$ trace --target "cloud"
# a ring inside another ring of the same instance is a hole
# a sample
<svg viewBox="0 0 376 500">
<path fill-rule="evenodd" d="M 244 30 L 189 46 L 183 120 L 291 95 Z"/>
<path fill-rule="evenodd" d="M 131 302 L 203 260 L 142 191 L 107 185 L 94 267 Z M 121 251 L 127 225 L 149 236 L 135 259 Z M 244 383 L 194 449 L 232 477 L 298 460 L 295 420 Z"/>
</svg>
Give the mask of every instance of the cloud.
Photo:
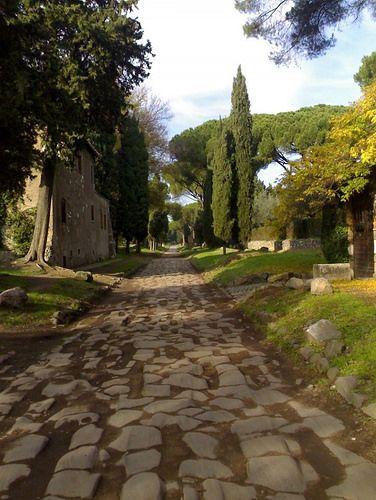
<svg viewBox="0 0 376 500">
<path fill-rule="evenodd" d="M 376 32 L 374 23 L 369 16 L 365 15 L 362 23 L 344 26 L 343 31 L 337 35 L 337 46 L 325 56 L 312 61 L 303 61 L 299 66 L 277 67 L 268 59 L 269 45 L 261 40 L 248 40 L 244 37 L 242 27 L 245 18 L 234 8 L 234 0 L 140 0 L 139 17 L 146 35 L 151 41 L 156 55 L 147 85 L 162 98 L 169 101 L 174 115 L 170 129 L 171 135 L 209 119 L 229 114 L 232 83 L 237 68 L 240 63 L 247 80 L 253 113 L 274 113 L 319 103 L 346 104 L 359 97 L 359 90 L 353 81 L 353 75 L 358 69 L 362 57 L 376 48 Z"/>
</svg>

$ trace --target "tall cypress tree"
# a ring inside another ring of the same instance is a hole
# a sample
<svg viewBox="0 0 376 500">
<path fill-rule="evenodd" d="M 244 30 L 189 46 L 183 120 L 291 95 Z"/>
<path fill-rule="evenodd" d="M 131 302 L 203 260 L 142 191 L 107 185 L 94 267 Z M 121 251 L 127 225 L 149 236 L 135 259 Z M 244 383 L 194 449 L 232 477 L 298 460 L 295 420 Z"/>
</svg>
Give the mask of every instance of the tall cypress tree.
<svg viewBox="0 0 376 500">
<path fill-rule="evenodd" d="M 214 233 L 213 226 L 212 200 L 213 184 L 213 172 L 209 167 L 208 169 L 204 187 L 203 200 L 203 213 L 202 220 L 203 238 L 205 243 L 207 247 L 211 248 L 216 246 L 217 240 Z"/>
<path fill-rule="evenodd" d="M 223 252 L 226 253 L 226 246 L 231 241 L 235 224 L 235 220 L 233 208 L 233 189 L 236 177 L 235 162 L 235 146 L 234 137 L 231 131 L 226 126 L 219 136 L 218 142 L 213 161 L 213 198 L 212 205 L 214 228 L 214 235 L 223 242 Z"/>
<path fill-rule="evenodd" d="M 239 240 L 243 246 L 247 246 L 251 234 L 252 220 L 252 212 L 254 193 L 254 183 L 256 172 L 256 168 L 254 160 L 254 148 L 252 138 L 252 117 L 250 111 L 250 103 L 245 78 L 239 65 L 238 72 L 233 84 L 231 122 L 232 130 L 235 141 L 235 152 L 238 186 L 237 204 L 238 212 Z"/>
<path fill-rule="evenodd" d="M 129 249 L 129 244 L 132 239 L 136 239 L 137 245 L 137 249 L 139 252 L 141 242 L 145 239 L 148 233 L 148 210 L 149 206 L 148 189 L 148 155 L 144 138 L 136 119 L 132 117 L 126 117 L 123 121 L 121 129 L 121 146 L 117 154 L 117 164 L 119 179 L 119 205 L 118 214 L 120 231 L 127 243 L 127 249 Z"/>
</svg>

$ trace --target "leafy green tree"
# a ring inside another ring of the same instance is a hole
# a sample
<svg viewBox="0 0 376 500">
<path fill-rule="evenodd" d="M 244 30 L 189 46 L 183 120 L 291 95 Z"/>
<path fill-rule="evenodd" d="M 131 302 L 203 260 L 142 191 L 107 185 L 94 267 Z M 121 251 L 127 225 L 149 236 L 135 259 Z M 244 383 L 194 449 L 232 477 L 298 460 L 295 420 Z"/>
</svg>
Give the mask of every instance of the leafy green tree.
<svg viewBox="0 0 376 500">
<path fill-rule="evenodd" d="M 304 153 L 311 146 L 323 144 L 326 140 L 332 119 L 337 116 L 345 112 L 347 108 L 343 106 L 319 105 L 302 108 L 296 111 L 279 113 L 275 115 L 267 114 L 253 115 L 253 135 L 255 144 L 257 144 L 257 166 L 259 169 L 267 166 L 272 162 L 276 162 L 287 172 L 291 172 L 291 158 Z"/>
<path fill-rule="evenodd" d="M 166 209 L 166 204 L 169 198 L 169 186 L 163 181 L 159 175 L 153 175 L 149 181 L 149 203 L 150 213 L 157 210 L 162 211 Z"/>
<path fill-rule="evenodd" d="M 115 157 L 117 165 L 119 192 L 118 215 L 118 223 L 119 231 L 126 241 L 126 249 L 128 254 L 131 241 L 135 239 L 137 243 L 137 251 L 139 252 L 141 248 L 141 243 L 146 237 L 148 233 L 149 208 L 148 189 L 148 178 L 149 174 L 148 165 L 148 154 L 143 134 L 140 130 L 137 120 L 130 116 L 123 119 L 121 127 L 121 146 Z"/>
<path fill-rule="evenodd" d="M 34 208 L 22 211 L 20 211 L 16 204 L 12 203 L 8 209 L 5 224 L 5 232 L 6 238 L 10 243 L 11 248 L 18 257 L 25 255 L 30 245 L 31 239 L 32 239 L 36 213 Z"/>
<path fill-rule="evenodd" d="M 362 89 L 371 84 L 376 78 L 376 50 L 369 55 L 362 58 L 362 63 L 358 71 L 354 76 L 354 80 L 359 84 Z"/>
<path fill-rule="evenodd" d="M 168 215 L 166 211 L 162 211 L 156 210 L 151 215 L 149 223 L 149 234 L 152 239 L 159 243 L 166 241 L 168 233 L 169 227 Z"/>
<path fill-rule="evenodd" d="M 170 152 L 173 162 L 164 169 L 164 177 L 170 185 L 172 194 L 176 196 L 186 196 L 198 202 L 203 205 L 204 194 L 208 163 L 208 147 L 210 139 L 215 136 L 218 122 L 214 120 L 203 123 L 198 127 L 189 129 L 174 137 L 170 142 Z"/>
<path fill-rule="evenodd" d="M 138 2 L 133 0 L 66 0 L 62 2 L 47 0 L 36 0 L 32 2 L 20 2 L 16 20 L 32 33 L 30 48 L 33 58 L 25 63 L 33 68 L 33 112 L 41 144 L 42 168 L 36 221 L 33 239 L 27 258 L 43 263 L 47 237 L 54 177 L 59 163 L 72 163 L 77 138 L 86 138 L 95 133 L 110 133 L 114 131 L 126 98 L 135 86 L 145 78 L 150 65 L 148 60 L 151 50 L 149 43 L 141 43 L 143 34 L 139 21 L 131 15 Z"/>
<path fill-rule="evenodd" d="M 236 176 L 235 149 L 235 141 L 231 130 L 225 127 L 220 135 L 213 161 L 213 200 L 212 204 L 214 233 L 217 238 L 220 239 L 223 245 L 223 253 L 226 254 L 226 247 L 229 243 L 232 237 L 236 216 L 233 209 L 233 194 L 234 180 Z"/>
<path fill-rule="evenodd" d="M 238 184 L 238 193 L 237 197 L 238 211 L 237 217 L 239 228 L 239 239 L 241 244 L 246 246 L 250 237 L 252 228 L 252 214 L 254 191 L 254 183 L 257 170 L 255 159 L 255 149 L 252 137 L 252 119 L 250 111 L 250 103 L 245 78 L 242 73 L 240 66 L 237 75 L 234 80 L 232 96 L 231 127 L 235 143 L 235 155 Z"/>
<path fill-rule="evenodd" d="M 36 140 L 36 124 L 33 115 L 33 100 L 36 96 L 34 84 L 35 70 L 32 63 L 33 55 L 31 46 L 32 32 L 20 19 L 21 2 L 17 0 L 1 0 L 0 5 L 0 96 L 0 196 L 6 193 L 18 196 L 22 191 L 26 177 L 30 174 L 32 165 L 38 158 L 34 147 Z"/>
<path fill-rule="evenodd" d="M 301 56 L 311 58 L 324 54 L 327 50 L 335 45 L 336 41 L 334 34 L 339 28 L 341 22 L 349 19 L 358 20 L 362 11 L 368 9 L 372 15 L 376 17 L 376 5 L 374 0 L 268 0 L 261 1 L 256 0 L 235 0 L 237 9 L 250 16 L 244 27 L 245 34 L 249 37 L 262 38 L 271 43 L 275 48 L 271 55 L 272 59 L 279 64 L 287 62 L 292 58 Z"/>
</svg>

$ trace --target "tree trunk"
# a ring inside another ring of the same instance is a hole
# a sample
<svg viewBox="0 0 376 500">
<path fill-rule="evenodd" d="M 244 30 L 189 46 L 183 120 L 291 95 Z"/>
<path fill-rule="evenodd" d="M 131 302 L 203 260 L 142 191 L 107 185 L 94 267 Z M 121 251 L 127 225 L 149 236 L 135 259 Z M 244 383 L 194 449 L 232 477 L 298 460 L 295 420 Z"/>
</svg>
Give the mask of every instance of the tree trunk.
<svg viewBox="0 0 376 500">
<path fill-rule="evenodd" d="M 130 242 L 127 238 L 126 243 L 125 251 L 126 255 L 129 255 L 130 253 Z"/>
<path fill-rule="evenodd" d="M 48 233 L 51 209 L 51 204 L 53 189 L 54 178 L 56 162 L 56 158 L 49 158 L 44 163 L 41 175 L 37 207 L 37 213 L 33 236 L 32 242 L 28 253 L 25 258 L 25 262 L 35 261 L 42 265 L 47 265 L 45 258 L 45 253 Z"/>
<path fill-rule="evenodd" d="M 223 245 L 223 255 L 226 255 L 227 252 L 226 245 Z"/>
</svg>

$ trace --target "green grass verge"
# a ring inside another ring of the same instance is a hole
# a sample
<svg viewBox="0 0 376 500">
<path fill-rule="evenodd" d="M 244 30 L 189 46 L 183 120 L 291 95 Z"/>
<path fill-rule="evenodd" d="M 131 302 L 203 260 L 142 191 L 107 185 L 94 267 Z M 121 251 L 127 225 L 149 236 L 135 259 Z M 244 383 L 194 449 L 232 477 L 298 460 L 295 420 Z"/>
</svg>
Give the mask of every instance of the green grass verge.
<svg viewBox="0 0 376 500">
<path fill-rule="evenodd" d="M 47 274 L 33 265 L 25 265 L 20 261 L 14 265 L 0 268 L 0 292 L 13 287 L 22 287 L 28 294 L 29 300 L 25 307 L 19 310 L 14 310 L 7 308 L 0 308 L 0 330 L 22 329 L 48 325 L 51 317 L 58 310 L 68 308 L 74 310 L 79 310 L 85 304 L 92 302 L 99 296 L 102 283 L 95 282 L 91 283 Z M 151 258 L 161 254 L 144 251 L 139 255 L 133 253 L 126 255 L 122 250 L 117 258 L 93 266 L 92 271 L 97 274 L 122 274 L 126 276 L 130 276 L 149 262 Z"/>
<path fill-rule="evenodd" d="M 293 341 L 298 341 L 302 346 L 306 344 L 304 331 L 307 326 L 321 319 L 327 319 L 333 322 L 342 333 L 344 342 L 348 349 L 346 353 L 330 360 L 330 364 L 339 368 L 341 375 L 355 375 L 359 377 L 361 382 L 360 390 L 368 394 L 371 401 L 376 401 L 376 280 L 352 282 L 351 286 L 347 283 L 336 283 L 334 295 L 314 296 L 306 292 L 290 291 L 283 288 L 272 295 L 262 292 L 241 306 L 244 311 L 250 318 L 259 322 L 258 313 L 264 311 L 269 314 L 272 320 L 265 328 L 268 339 L 296 357 L 296 350 L 292 347 Z"/>
<path fill-rule="evenodd" d="M 6 308 L 0 308 L 0 327 L 6 329 L 32 327 L 44 325 L 48 322 L 53 313 L 58 310 L 64 308 L 77 309 L 81 306 L 82 302 L 89 302 L 95 299 L 99 294 L 100 285 L 96 283 L 89 283 L 72 279 L 43 276 L 26 275 L 24 270 L 17 276 L 14 268 L 11 275 L 7 274 L 7 270 L 0 270 L 0 291 L 15 287 L 22 287 L 28 294 L 29 301 L 24 308 L 17 310 Z"/>
<path fill-rule="evenodd" d="M 235 258 L 230 252 L 236 252 L 235 250 L 229 251 L 230 255 L 226 256 L 221 255 L 221 249 L 214 250 L 203 250 L 192 253 L 191 258 L 196 268 L 200 271 L 206 273 L 205 277 L 207 281 L 213 281 L 220 285 L 226 285 L 235 280 L 247 275 L 257 273 L 267 272 L 271 274 L 277 274 L 285 272 L 306 273 L 311 273 L 313 264 L 324 263 L 325 259 L 320 250 L 307 250 L 278 253 L 268 253 L 266 254 L 246 252 L 238 253 Z"/>
</svg>

